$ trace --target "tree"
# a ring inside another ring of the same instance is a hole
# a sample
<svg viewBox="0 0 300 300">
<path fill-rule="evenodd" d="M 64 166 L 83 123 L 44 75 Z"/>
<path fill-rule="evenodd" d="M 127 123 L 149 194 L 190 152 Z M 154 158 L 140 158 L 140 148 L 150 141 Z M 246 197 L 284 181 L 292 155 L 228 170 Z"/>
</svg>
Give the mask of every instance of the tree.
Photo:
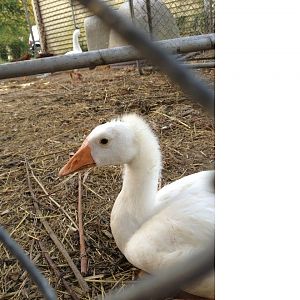
<svg viewBox="0 0 300 300">
<path fill-rule="evenodd" d="M 12 56 L 15 58 L 19 57 L 26 52 L 28 52 L 28 46 L 29 30 L 28 25 L 26 21 L 24 8 L 21 0 L 1 0 L 0 3 L 0 52 L 2 48 L 2 52 L 0 55 L 3 59 L 4 54 L 3 53 L 4 49 L 10 48 L 12 52 Z M 30 0 L 27 0 L 28 8 L 31 13 L 32 25 L 34 22 Z"/>
</svg>

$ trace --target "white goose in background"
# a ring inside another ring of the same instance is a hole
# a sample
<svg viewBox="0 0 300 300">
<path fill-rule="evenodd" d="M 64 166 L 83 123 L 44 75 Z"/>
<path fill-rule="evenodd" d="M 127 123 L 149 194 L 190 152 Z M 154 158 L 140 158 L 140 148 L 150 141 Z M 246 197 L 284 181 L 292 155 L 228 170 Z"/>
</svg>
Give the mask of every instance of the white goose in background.
<svg viewBox="0 0 300 300">
<path fill-rule="evenodd" d="M 214 235 L 214 190 L 212 184 L 213 171 L 204 171 L 184 177 L 164 187 L 158 191 L 157 188 L 162 166 L 160 149 L 158 139 L 145 121 L 140 117 L 134 114 L 129 114 L 105 124 L 97 126 L 87 137 L 80 148 L 60 171 L 58 175 L 63 176 L 79 170 L 93 166 L 114 165 L 124 164 L 124 175 L 122 189 L 114 204 L 111 215 L 111 229 L 117 245 L 128 261 L 138 268 L 149 273 L 157 273 L 161 269 L 174 265 L 202 249 L 206 249 Z M 206 279 L 184 289 L 187 293 L 207 298 L 214 298 L 214 271 Z"/>
<path fill-rule="evenodd" d="M 73 35 L 73 49 L 72 51 L 68 51 L 65 55 L 69 55 L 78 53 L 82 53 L 82 50 L 79 43 L 80 29 L 79 30 L 78 28 L 74 30 Z"/>
<path fill-rule="evenodd" d="M 66 55 L 70 55 L 74 54 L 81 53 L 83 52 L 79 43 L 80 29 L 78 29 L 78 28 L 74 30 L 72 40 L 73 46 L 73 50 L 68 52 L 64 54 Z M 77 79 L 81 80 L 82 78 L 82 74 L 77 71 L 77 69 L 74 69 L 74 70 L 70 72 L 70 77 L 73 79 Z"/>
</svg>

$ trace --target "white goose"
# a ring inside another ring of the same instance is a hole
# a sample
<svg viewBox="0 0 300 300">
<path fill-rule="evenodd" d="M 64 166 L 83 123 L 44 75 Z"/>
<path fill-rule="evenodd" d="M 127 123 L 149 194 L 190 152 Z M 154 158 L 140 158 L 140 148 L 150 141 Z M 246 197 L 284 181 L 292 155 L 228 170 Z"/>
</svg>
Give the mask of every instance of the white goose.
<svg viewBox="0 0 300 300">
<path fill-rule="evenodd" d="M 122 189 L 116 200 L 112 210 L 111 219 L 111 229 L 118 248 L 133 265 L 149 273 L 156 273 L 161 269 L 177 263 L 193 253 L 206 248 L 214 234 L 214 192 L 211 182 L 214 171 L 205 171 L 193 174 L 180 179 L 168 185 L 157 191 L 158 182 L 162 167 L 160 150 L 157 138 L 144 120 L 135 114 L 129 114 L 105 124 L 96 127 L 87 137 L 77 152 L 59 172 L 60 177 L 76 171 L 96 165 L 98 166 L 124 164 L 124 177 Z M 214 298 L 214 271 L 201 283 L 196 283 L 184 290 L 194 295 L 209 298 Z"/>
<path fill-rule="evenodd" d="M 68 52 L 64 54 L 66 55 L 70 55 L 78 53 L 82 53 L 82 50 L 79 43 L 80 29 L 79 30 L 78 28 L 74 30 L 73 35 L 73 49 L 72 51 L 68 51 Z"/>
<path fill-rule="evenodd" d="M 82 51 L 81 47 L 79 43 L 80 29 L 78 29 L 78 28 L 74 30 L 73 35 L 73 50 L 68 52 L 64 54 L 66 55 L 71 55 L 79 53 L 82 53 Z M 82 79 L 82 75 L 79 71 L 78 73 L 78 69 L 74 69 L 69 73 L 72 80 L 80 80 Z"/>
</svg>

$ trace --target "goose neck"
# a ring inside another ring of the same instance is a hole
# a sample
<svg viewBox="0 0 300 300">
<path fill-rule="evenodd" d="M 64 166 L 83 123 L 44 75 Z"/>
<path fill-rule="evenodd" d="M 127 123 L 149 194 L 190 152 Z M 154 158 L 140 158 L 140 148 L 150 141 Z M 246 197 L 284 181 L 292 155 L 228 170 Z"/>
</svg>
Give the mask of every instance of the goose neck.
<svg viewBox="0 0 300 300">
<path fill-rule="evenodd" d="M 77 52 L 81 52 L 81 47 L 80 47 L 78 34 L 74 34 L 73 37 L 73 50 Z"/>
<path fill-rule="evenodd" d="M 159 163 L 154 160 L 150 157 L 143 157 L 141 156 L 136 158 L 130 163 L 125 165 L 124 176 L 122 191 L 126 192 L 126 200 L 132 203 L 133 211 L 138 212 L 146 217 L 147 214 L 150 213 L 154 205 L 155 197 L 157 191 L 158 179 L 159 179 L 160 167 Z"/>
</svg>

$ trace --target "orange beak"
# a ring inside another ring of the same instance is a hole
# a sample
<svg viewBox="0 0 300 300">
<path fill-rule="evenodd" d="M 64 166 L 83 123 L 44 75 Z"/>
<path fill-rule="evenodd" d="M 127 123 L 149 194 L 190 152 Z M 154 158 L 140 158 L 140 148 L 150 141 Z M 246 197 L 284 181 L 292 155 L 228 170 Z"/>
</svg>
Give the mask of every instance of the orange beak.
<svg viewBox="0 0 300 300">
<path fill-rule="evenodd" d="M 65 176 L 80 170 L 88 168 L 96 165 L 94 160 L 91 155 L 91 150 L 89 146 L 87 141 L 85 140 L 81 146 L 75 154 L 70 159 L 67 163 L 59 172 L 59 177 Z"/>
</svg>

